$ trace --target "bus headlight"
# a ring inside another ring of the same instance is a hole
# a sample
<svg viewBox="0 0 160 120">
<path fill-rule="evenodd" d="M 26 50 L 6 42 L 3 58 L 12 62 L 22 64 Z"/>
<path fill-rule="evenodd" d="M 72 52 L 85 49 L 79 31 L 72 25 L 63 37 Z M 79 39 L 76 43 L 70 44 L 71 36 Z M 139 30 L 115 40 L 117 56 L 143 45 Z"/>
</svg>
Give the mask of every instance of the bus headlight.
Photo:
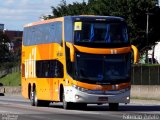
<svg viewBox="0 0 160 120">
<path fill-rule="evenodd" d="M 78 85 L 72 85 L 75 89 L 81 91 L 81 92 L 85 92 L 89 94 L 104 94 L 104 91 L 100 90 L 91 90 L 77 86 Z"/>
<path fill-rule="evenodd" d="M 129 96 L 125 98 L 128 100 L 131 98 Z"/>
<path fill-rule="evenodd" d="M 74 88 L 78 90 L 83 92 L 87 92 L 89 90 L 85 88 L 84 88 L 74 85 L 72 85 Z"/>
</svg>

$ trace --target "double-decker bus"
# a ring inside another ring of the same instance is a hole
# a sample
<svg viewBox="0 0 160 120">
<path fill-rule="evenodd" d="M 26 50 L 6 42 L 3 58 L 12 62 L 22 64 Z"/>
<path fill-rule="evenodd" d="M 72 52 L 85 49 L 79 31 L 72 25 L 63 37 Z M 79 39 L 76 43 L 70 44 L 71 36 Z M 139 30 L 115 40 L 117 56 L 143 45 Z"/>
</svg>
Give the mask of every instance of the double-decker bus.
<svg viewBox="0 0 160 120">
<path fill-rule="evenodd" d="M 104 104 L 108 102 L 110 110 L 117 110 L 119 106 L 119 103 L 129 103 L 130 99 L 131 77 L 131 52 L 133 49 L 134 55 L 134 62 L 137 62 L 138 56 L 138 51 L 136 47 L 130 44 L 128 39 L 127 26 L 124 19 L 120 17 L 110 16 L 88 16 L 85 15 L 81 16 L 68 16 L 31 23 L 24 26 L 22 53 L 22 95 L 26 98 L 30 99 L 32 106 L 47 106 L 51 102 L 63 102 L 63 108 L 68 109 L 77 106 L 85 107 L 89 104 Z"/>
</svg>

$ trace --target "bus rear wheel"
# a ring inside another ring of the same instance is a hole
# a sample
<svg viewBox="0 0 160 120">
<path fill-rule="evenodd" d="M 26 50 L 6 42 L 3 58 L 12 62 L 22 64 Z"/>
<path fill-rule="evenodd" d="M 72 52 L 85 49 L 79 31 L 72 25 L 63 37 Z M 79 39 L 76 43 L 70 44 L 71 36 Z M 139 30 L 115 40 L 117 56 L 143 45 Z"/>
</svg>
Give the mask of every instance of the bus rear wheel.
<svg viewBox="0 0 160 120">
<path fill-rule="evenodd" d="M 112 111 L 117 111 L 119 107 L 119 103 L 109 103 L 109 110 Z"/>
<path fill-rule="evenodd" d="M 31 94 L 30 98 L 31 104 L 33 106 L 49 106 L 50 102 L 49 101 L 39 100 L 37 99 L 36 90 L 32 91 L 31 90 L 30 96 Z"/>
<path fill-rule="evenodd" d="M 30 101 L 32 106 L 35 106 L 35 95 L 34 91 L 30 91 Z"/>
</svg>

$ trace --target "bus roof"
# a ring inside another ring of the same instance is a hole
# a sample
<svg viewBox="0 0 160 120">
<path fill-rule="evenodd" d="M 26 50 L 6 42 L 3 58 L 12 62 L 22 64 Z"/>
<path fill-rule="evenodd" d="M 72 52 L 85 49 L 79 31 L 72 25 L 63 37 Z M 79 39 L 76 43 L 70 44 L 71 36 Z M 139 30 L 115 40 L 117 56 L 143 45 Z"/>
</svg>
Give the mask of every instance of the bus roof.
<svg viewBox="0 0 160 120">
<path fill-rule="evenodd" d="M 92 20 L 97 21 L 123 21 L 125 20 L 121 17 L 113 16 L 104 16 L 90 15 L 82 15 L 78 16 L 66 16 L 64 17 L 69 17 L 73 20 L 78 21 L 82 21 L 80 20 L 84 21 L 82 20 L 87 21 L 94 21 Z"/>
<path fill-rule="evenodd" d="M 37 25 L 42 24 L 49 23 L 57 21 L 59 21 L 63 20 L 63 17 L 59 17 L 59 18 L 50 19 L 48 20 L 44 20 L 36 22 L 31 23 L 24 25 L 24 27 L 28 27 Z"/>
<path fill-rule="evenodd" d="M 114 19 L 125 20 L 121 17 L 113 16 L 106 16 L 92 15 L 79 15 L 75 16 L 64 16 L 66 17 L 79 18 L 99 18 L 110 19 Z"/>
<path fill-rule="evenodd" d="M 111 19 L 111 21 L 114 20 L 124 21 L 125 20 L 121 17 L 113 16 L 104 16 L 90 15 L 79 15 L 75 16 L 66 16 L 58 18 L 48 19 L 50 20 L 44 20 L 36 22 L 31 23 L 24 25 L 24 27 L 28 27 L 33 26 L 40 24 L 51 23 L 49 22 L 61 21 L 66 18 L 68 18 L 76 20 L 84 20 L 82 19 L 89 20 L 93 20 L 93 19 L 101 21 L 106 20 L 110 21 Z"/>
</svg>

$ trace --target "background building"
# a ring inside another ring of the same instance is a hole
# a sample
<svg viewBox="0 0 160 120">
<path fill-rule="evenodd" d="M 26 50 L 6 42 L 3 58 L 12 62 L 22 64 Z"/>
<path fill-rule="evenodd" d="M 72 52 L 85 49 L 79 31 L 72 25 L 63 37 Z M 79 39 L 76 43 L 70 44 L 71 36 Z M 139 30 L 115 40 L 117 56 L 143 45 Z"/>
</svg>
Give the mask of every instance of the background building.
<svg viewBox="0 0 160 120">
<path fill-rule="evenodd" d="M 4 30 L 3 33 L 4 31 L 4 35 L 5 33 L 8 37 L 10 41 L 9 48 L 9 50 L 12 50 L 14 52 L 20 49 L 21 49 L 22 41 L 22 39 L 23 31 L 19 31 L 9 30 Z"/>
<path fill-rule="evenodd" d="M 12 61 L 14 65 L 14 62 L 20 61 L 21 56 L 21 52 L 22 40 L 23 31 L 12 30 L 8 30 L 4 29 L 4 27 L 5 29 L 4 24 L 0 24 L 0 54 L 1 52 L 0 57 L 0 62 L 4 62 L 5 63 L 10 62 Z M 1 68 L 6 65 L 0 65 Z"/>
</svg>

